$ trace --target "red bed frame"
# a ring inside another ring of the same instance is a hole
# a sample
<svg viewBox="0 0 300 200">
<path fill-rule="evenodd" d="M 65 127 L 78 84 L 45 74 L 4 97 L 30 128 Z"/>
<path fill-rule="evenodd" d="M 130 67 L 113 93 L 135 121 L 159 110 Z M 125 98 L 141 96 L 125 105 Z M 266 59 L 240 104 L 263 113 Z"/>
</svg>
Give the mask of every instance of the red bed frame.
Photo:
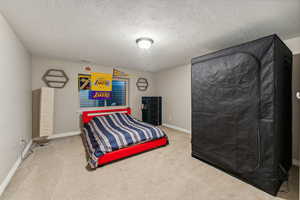
<svg viewBox="0 0 300 200">
<path fill-rule="evenodd" d="M 128 157 L 143 152 L 156 148 L 163 146 L 165 146 L 168 144 L 168 140 L 166 136 L 162 138 L 158 139 L 139 144 L 120 149 L 112 152 L 107 153 L 102 156 L 98 159 L 98 165 L 101 166 L 108 163 Z M 98 116 L 102 116 L 107 115 L 118 112 L 120 113 L 124 113 L 131 114 L 131 110 L 128 106 L 128 108 L 120 109 L 96 110 L 98 111 L 86 111 L 82 113 L 82 117 L 83 123 L 88 123 L 93 117 Z"/>
</svg>

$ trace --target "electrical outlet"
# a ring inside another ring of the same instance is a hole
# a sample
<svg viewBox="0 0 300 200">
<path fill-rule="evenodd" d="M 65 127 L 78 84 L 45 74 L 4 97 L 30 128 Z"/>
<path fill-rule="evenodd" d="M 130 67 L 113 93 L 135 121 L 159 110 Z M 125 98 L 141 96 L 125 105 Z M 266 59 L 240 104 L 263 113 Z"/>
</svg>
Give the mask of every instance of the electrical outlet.
<svg viewBox="0 0 300 200">
<path fill-rule="evenodd" d="M 20 144 L 25 146 L 27 143 L 26 139 L 22 138 L 20 140 Z"/>
</svg>

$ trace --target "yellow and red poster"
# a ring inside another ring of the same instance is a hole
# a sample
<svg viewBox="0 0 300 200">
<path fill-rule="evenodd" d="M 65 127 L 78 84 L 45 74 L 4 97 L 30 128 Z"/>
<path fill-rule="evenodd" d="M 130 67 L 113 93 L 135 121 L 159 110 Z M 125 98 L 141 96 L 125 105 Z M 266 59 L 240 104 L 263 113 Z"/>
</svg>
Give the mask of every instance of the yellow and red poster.
<svg viewBox="0 0 300 200">
<path fill-rule="evenodd" d="M 98 73 L 91 73 L 91 90 L 89 93 L 89 99 L 108 99 L 112 98 L 112 74 Z"/>
</svg>

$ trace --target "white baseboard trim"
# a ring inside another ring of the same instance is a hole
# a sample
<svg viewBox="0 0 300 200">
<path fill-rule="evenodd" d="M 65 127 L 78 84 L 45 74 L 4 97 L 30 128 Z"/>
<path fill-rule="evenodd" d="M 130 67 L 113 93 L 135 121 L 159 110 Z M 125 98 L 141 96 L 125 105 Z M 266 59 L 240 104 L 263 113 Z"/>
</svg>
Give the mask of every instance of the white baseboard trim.
<svg viewBox="0 0 300 200">
<path fill-rule="evenodd" d="M 2 195 L 6 187 L 7 187 L 18 168 L 22 162 L 22 158 L 27 154 L 32 144 L 32 140 L 30 140 L 19 157 L 10 170 L 4 180 L 0 185 L 0 196 Z M 81 131 L 74 131 L 72 132 L 68 132 L 64 133 L 56 134 L 53 135 L 48 137 L 48 139 L 55 139 L 67 137 L 72 136 L 80 135 L 81 133 Z"/>
<path fill-rule="evenodd" d="M 300 165 L 300 164 L 299 160 L 295 159 L 293 159 L 292 162 L 292 164 L 299 167 Z"/>
<path fill-rule="evenodd" d="M 1 196 L 6 188 L 10 182 L 12 178 L 16 172 L 18 168 L 22 162 L 22 158 L 27 154 L 32 144 L 32 140 L 30 140 L 21 154 L 18 158 L 17 160 L 12 167 L 3 181 L 0 185 L 0 196 Z"/>
<path fill-rule="evenodd" d="M 295 55 L 300 54 L 300 50 L 296 51 L 291 52 L 294 54 L 292 55 Z"/>
<path fill-rule="evenodd" d="M 163 123 L 162 125 L 169 128 L 177 130 L 183 132 L 191 134 L 191 131 L 186 129 L 181 128 L 173 125 Z"/>
<path fill-rule="evenodd" d="M 73 132 L 60 133 L 49 136 L 48 139 L 52 140 L 50 139 L 55 139 L 67 137 L 79 135 L 81 134 L 81 131 L 71 131 Z"/>
<path fill-rule="evenodd" d="M 33 140 L 30 140 L 24 149 L 22 153 L 22 158 L 24 158 L 30 149 L 31 145 L 32 147 Z"/>
</svg>

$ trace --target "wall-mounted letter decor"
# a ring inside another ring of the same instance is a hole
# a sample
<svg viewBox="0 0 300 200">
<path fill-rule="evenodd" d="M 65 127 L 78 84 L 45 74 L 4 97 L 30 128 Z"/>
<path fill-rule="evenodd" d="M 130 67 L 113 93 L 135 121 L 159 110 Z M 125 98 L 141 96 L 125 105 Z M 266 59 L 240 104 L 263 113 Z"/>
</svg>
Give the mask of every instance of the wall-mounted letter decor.
<svg viewBox="0 0 300 200">
<path fill-rule="evenodd" d="M 146 78 L 138 78 L 137 83 L 136 81 L 136 85 L 139 91 L 146 91 L 148 87 L 149 83 L 148 85 L 148 82 Z"/>
<path fill-rule="evenodd" d="M 42 79 L 48 87 L 53 88 L 64 88 L 67 83 L 69 80 L 69 79 L 64 71 L 65 70 L 55 69 L 48 69 L 44 75 L 43 75 Z"/>
</svg>

